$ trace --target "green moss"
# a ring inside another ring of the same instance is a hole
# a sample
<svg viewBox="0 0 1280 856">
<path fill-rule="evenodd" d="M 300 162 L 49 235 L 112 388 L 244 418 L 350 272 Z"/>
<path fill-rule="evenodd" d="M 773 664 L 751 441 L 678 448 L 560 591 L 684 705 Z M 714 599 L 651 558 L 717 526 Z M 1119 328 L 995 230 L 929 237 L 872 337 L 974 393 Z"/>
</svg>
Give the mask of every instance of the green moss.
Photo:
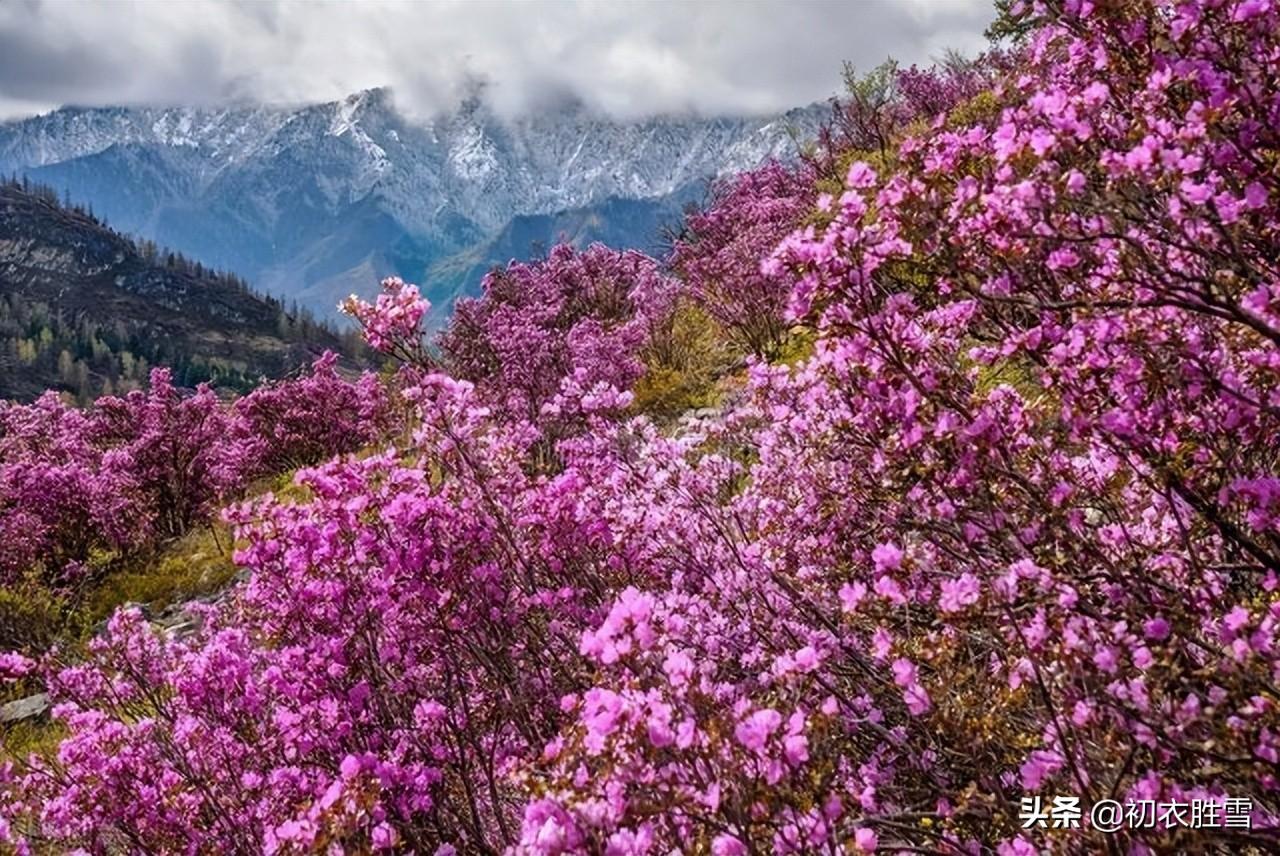
<svg viewBox="0 0 1280 856">
<path fill-rule="evenodd" d="M 794 366 L 810 358 L 813 354 L 817 338 L 815 333 L 812 329 L 804 328 L 793 328 L 783 341 L 776 357 L 772 362 L 778 364 Z"/>
<path fill-rule="evenodd" d="M 45 649 L 59 634 L 69 608 L 66 599 L 45 586 L 34 576 L 0 588 L 0 650 L 40 651 Z"/>
<path fill-rule="evenodd" d="M 255 496 L 269 492 L 278 499 L 288 501 L 303 503 L 309 501 L 312 497 L 310 488 L 295 481 L 296 469 L 263 480 L 252 487 L 249 493 Z"/>
<path fill-rule="evenodd" d="M 978 365 L 977 370 L 976 393 L 983 398 L 998 386 L 1007 385 L 1014 389 L 1027 401 L 1035 401 L 1046 393 L 1040 384 L 1035 366 L 1024 360 L 1005 359 L 990 365 Z"/>
<path fill-rule="evenodd" d="M 659 366 L 649 370 L 635 387 L 634 410 L 659 419 L 668 419 L 692 409 L 716 406 L 719 396 L 714 385 L 693 373 L 680 371 L 669 367 Z"/>
<path fill-rule="evenodd" d="M 1004 105 L 994 92 L 988 90 L 980 93 L 960 103 L 953 108 L 948 115 L 947 122 L 950 127 L 962 127 L 993 122 L 998 118 Z"/>
</svg>

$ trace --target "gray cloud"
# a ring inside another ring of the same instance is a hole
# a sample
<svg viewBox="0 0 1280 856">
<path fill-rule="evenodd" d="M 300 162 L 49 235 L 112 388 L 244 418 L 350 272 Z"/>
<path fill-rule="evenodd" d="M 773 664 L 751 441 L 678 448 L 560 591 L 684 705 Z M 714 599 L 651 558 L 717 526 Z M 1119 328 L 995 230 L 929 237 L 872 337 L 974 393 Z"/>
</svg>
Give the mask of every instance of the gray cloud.
<svg viewBox="0 0 1280 856">
<path fill-rule="evenodd" d="M 287 103 L 332 100 L 360 89 L 389 84 L 402 107 L 422 115 L 451 107 L 475 80 L 485 81 L 489 99 L 500 109 L 513 114 L 568 97 L 621 117 L 687 110 L 708 114 L 769 112 L 825 98 L 835 92 L 843 60 L 867 69 L 891 55 L 903 62 L 927 62 L 950 47 L 970 54 L 983 47 L 981 33 L 993 14 L 988 0 L 740 0 L 733 2 L 592 2 L 588 0 L 442 0 L 438 2 L 300 2 L 296 0 L 109 2 L 0 0 L 0 117 L 28 114 L 63 104 L 204 104 L 241 100 Z"/>
</svg>

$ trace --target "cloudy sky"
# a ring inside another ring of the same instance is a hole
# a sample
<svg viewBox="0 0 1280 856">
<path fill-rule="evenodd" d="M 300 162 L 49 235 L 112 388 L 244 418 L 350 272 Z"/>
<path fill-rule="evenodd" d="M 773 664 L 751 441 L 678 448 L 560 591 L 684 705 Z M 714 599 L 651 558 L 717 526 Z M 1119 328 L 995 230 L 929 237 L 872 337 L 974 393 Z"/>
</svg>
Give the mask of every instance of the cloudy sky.
<svg viewBox="0 0 1280 856">
<path fill-rule="evenodd" d="M 950 48 L 973 54 L 983 46 L 982 32 L 992 16 L 990 0 L 777 0 L 590 2 L 573 0 L 394 2 L 267 0 L 112 2 L 65 0 L 0 0 L 0 119 L 28 115 L 66 104 L 205 104 L 232 101 L 287 103 L 332 100 L 361 89 L 389 84 L 402 108 L 420 115 L 451 107 L 470 81 L 483 80 L 492 102 L 507 112 L 535 109 L 542 103 L 573 97 L 620 117 L 688 110 L 711 114 L 769 112 L 826 98 L 836 91 L 843 60 L 867 69 L 891 55 L 903 62 L 927 62 Z"/>
</svg>

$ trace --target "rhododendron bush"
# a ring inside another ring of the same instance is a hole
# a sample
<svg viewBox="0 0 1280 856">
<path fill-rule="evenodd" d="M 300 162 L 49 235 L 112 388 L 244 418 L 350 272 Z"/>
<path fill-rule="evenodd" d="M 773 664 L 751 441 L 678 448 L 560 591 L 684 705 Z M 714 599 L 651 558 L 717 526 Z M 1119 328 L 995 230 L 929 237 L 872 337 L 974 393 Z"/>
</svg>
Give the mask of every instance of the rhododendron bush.
<svg viewBox="0 0 1280 856">
<path fill-rule="evenodd" d="M 639 352 L 672 311 L 677 288 L 653 260 L 636 251 L 619 252 L 597 244 L 579 252 L 566 245 L 555 246 L 544 263 L 514 263 L 485 277 L 483 298 L 460 299 L 441 341 L 445 365 L 453 376 L 476 383 L 479 395 L 494 408 L 495 418 L 519 421 L 551 443 L 572 432 L 591 414 L 625 407 L 629 402 L 627 391 L 643 371 Z"/>
<path fill-rule="evenodd" d="M 815 193 L 815 172 L 807 164 L 795 168 L 771 161 L 760 168 L 720 182 L 709 209 L 689 215 L 682 238 L 676 242 L 671 264 L 680 273 L 691 297 L 741 342 L 749 352 L 764 356 L 776 355 L 786 332 L 785 308 L 791 281 L 778 270 L 762 271 L 761 262 L 785 236 L 800 226 L 813 209 Z"/>
<path fill-rule="evenodd" d="M 101 852 L 746 853 L 1186 851 L 1213 845 L 1231 852 L 1272 849 L 1280 820 L 1280 472 L 1280 12 L 1264 1 L 1176 3 L 1039 4 L 1027 45 L 979 97 L 949 96 L 928 131 L 895 139 L 891 152 L 839 153 L 850 164 L 838 199 L 776 165 L 736 183 L 699 222 L 742 225 L 675 250 L 674 279 L 636 253 L 558 248 L 546 259 L 492 273 L 480 299 L 461 305 L 436 354 L 422 338 L 427 306 L 413 287 L 389 280 L 377 302 L 347 304 L 373 344 L 403 361 L 381 407 L 411 413 L 401 431 L 366 434 L 362 458 L 341 443 L 316 445 L 290 499 L 263 494 L 227 509 L 249 579 L 186 640 L 158 636 L 136 611 L 120 611 L 87 656 L 5 657 L 8 675 L 43 674 L 67 734 L 56 754 L 5 765 L 0 829 L 12 842 Z M 813 332 L 813 350 L 791 366 L 749 359 L 740 394 L 717 415 L 663 428 L 629 406 L 642 351 L 683 289 L 711 311 L 771 304 L 778 320 Z M 8 438 L 48 457 L 40 502 L 88 497 L 64 518 L 31 501 L 6 506 L 55 527 L 111 518 L 110 495 L 74 487 L 82 469 L 111 471 L 82 415 L 46 400 L 7 418 Z M 1165 820 L 1108 834 L 1090 827 L 1023 828 L 1016 809 L 1024 796 L 1171 802 L 1250 800 L 1250 826 L 1195 830 Z M 224 489 L 214 462 L 189 501 L 204 509 Z M 111 448 L 150 448 L 136 437 Z"/>
<path fill-rule="evenodd" d="M 99 399 L 88 412 L 71 408 L 50 391 L 30 406 L 0 403 L 0 581 L 37 566 L 54 582 L 74 576 L 94 550 L 128 552 L 183 533 L 256 478 L 357 449 L 384 430 L 390 417 L 386 395 L 371 374 L 351 383 L 336 372 L 336 355 L 329 352 L 318 359 L 307 374 L 294 380 L 263 386 L 227 407 L 207 385 L 189 395 L 174 387 L 167 369 L 153 370 L 148 390 Z"/>
</svg>

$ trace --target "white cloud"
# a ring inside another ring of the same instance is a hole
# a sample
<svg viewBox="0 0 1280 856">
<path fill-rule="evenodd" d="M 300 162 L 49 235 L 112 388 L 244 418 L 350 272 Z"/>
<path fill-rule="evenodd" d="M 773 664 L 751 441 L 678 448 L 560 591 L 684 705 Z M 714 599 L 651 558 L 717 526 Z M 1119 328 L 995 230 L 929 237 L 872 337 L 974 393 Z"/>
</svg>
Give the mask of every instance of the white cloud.
<svg viewBox="0 0 1280 856">
<path fill-rule="evenodd" d="M 825 98 L 836 91 L 842 61 L 869 68 L 891 55 L 903 62 L 927 62 L 950 47 L 971 53 L 982 48 L 981 32 L 993 15 L 988 0 L 744 0 L 732 2 L 591 2 L 584 0 L 393 2 L 206 2 L 202 0 L 124 3 L 19 1 L 0 3 L 0 116 L 25 114 L 61 104 L 208 103 L 243 100 L 289 103 L 331 100 L 360 89 L 389 84 L 401 105 L 420 115 L 452 107 L 474 79 L 485 80 L 491 101 L 508 112 L 528 110 L 557 99 L 574 98 L 620 117 L 689 110 L 710 114 L 775 111 Z"/>
</svg>

